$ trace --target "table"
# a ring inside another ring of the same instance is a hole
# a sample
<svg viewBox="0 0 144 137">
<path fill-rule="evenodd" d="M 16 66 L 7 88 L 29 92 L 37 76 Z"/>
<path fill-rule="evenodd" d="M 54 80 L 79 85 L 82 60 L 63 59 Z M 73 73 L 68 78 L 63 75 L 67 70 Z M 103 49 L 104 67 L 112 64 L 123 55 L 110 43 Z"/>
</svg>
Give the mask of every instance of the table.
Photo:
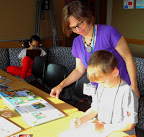
<svg viewBox="0 0 144 137">
<path fill-rule="evenodd" d="M 11 75 L 4 71 L 0 69 L 0 75 L 1 75 L 14 81 L 19 81 L 21 80 Z"/>
<path fill-rule="evenodd" d="M 58 137 L 59 133 L 65 131 L 70 128 L 70 120 L 76 117 L 80 117 L 84 112 L 78 111 L 78 109 L 68 104 L 63 101 L 52 97 L 47 93 L 21 80 L 1 70 L 0 71 L 0 75 L 4 76 L 7 78 L 11 79 L 13 81 L 10 83 L 6 85 L 11 86 L 12 89 L 20 89 L 25 88 L 33 92 L 39 96 L 40 96 L 43 98 L 48 102 L 58 109 L 66 115 L 67 116 L 50 122 L 44 123 L 44 124 L 33 127 L 30 127 L 15 110 L 12 110 L 14 114 L 13 117 L 7 119 L 9 120 L 13 123 L 20 127 L 21 127 L 22 131 L 18 133 L 20 134 L 27 133 L 31 135 L 31 137 Z M 112 134 L 107 137 L 128 137 L 128 135 L 123 132 L 113 132 Z M 1 107 L 5 108 L 6 106 L 1 97 L 0 100 L 0 107 L 3 108 Z M 133 137 L 137 137 L 135 136 L 130 136 Z"/>
</svg>

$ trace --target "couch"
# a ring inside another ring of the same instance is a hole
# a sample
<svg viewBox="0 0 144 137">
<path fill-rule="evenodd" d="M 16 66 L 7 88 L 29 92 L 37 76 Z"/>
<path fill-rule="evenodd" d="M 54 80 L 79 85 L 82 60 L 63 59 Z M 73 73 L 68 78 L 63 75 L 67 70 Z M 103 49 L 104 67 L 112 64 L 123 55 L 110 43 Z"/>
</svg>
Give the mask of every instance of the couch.
<svg viewBox="0 0 144 137">
<path fill-rule="evenodd" d="M 70 74 L 75 67 L 75 58 L 72 56 L 71 51 L 71 47 L 50 47 L 44 50 L 47 52 L 47 63 L 54 63 L 59 64 L 65 66 L 68 70 L 68 74 Z M 137 125 L 136 126 L 137 128 L 143 130 L 144 132 L 144 58 L 133 57 L 136 65 L 137 73 L 138 86 L 140 93 L 141 96 L 139 102 L 139 111 L 138 115 L 139 117 L 139 121 Z M 18 55 L 22 49 L 23 48 L 10 48 L 8 49 L 4 48 L 0 48 L 0 69 L 1 69 L 5 71 L 8 65 L 13 65 L 20 66 L 20 59 L 17 58 Z M 31 77 L 27 77 L 26 80 L 27 82 L 31 81 L 35 79 L 32 75 Z"/>
</svg>

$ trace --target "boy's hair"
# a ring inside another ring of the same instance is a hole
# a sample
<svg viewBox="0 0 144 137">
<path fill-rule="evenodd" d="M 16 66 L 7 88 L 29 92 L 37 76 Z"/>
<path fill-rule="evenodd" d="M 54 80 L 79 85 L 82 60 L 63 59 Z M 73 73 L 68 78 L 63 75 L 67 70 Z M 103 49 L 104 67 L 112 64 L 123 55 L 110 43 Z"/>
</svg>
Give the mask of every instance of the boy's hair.
<svg viewBox="0 0 144 137">
<path fill-rule="evenodd" d="M 36 35 L 32 35 L 29 41 L 30 41 L 31 44 L 33 41 L 37 41 L 37 42 L 41 43 L 40 37 Z"/>
<path fill-rule="evenodd" d="M 87 75 L 90 80 L 92 80 L 96 79 L 97 70 L 99 70 L 103 72 L 103 73 L 107 73 L 113 71 L 115 67 L 116 68 L 118 66 L 118 62 L 115 56 L 111 52 L 104 50 L 98 50 L 100 51 L 95 51 L 90 57 L 88 64 Z"/>
</svg>

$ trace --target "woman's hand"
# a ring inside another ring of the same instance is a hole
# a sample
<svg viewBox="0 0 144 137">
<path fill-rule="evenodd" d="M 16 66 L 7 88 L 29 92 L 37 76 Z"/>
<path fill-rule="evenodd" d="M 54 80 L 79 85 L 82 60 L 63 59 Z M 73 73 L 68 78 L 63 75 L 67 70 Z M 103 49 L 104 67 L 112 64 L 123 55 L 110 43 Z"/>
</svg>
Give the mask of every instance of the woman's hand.
<svg viewBox="0 0 144 137">
<path fill-rule="evenodd" d="M 79 118 L 74 118 L 76 119 L 72 119 L 70 123 L 70 127 L 78 128 L 82 123 L 81 119 Z"/>
<path fill-rule="evenodd" d="M 96 120 L 95 123 L 95 131 L 98 132 L 104 132 L 105 131 L 104 124 L 105 123 L 103 123 L 98 120 Z"/>
<path fill-rule="evenodd" d="M 62 90 L 63 89 L 61 85 L 59 85 L 55 87 L 51 90 L 50 96 L 55 97 L 58 99 L 59 97 L 59 95 Z"/>
</svg>

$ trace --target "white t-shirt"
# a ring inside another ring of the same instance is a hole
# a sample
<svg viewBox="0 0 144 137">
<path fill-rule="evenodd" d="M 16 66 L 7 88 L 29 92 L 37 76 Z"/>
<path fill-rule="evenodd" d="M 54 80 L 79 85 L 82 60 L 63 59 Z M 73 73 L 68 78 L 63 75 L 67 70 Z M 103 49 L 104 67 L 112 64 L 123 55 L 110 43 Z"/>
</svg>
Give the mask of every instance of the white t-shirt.
<svg viewBox="0 0 144 137">
<path fill-rule="evenodd" d="M 98 119 L 103 122 L 107 124 L 110 124 L 112 121 L 112 124 L 129 123 L 137 123 L 138 121 L 138 101 L 137 97 L 135 93 L 129 85 L 124 81 L 120 86 L 118 90 L 118 87 L 110 88 L 104 88 L 99 84 L 97 91 L 94 97 L 93 98 L 92 106 L 91 106 L 94 110 L 98 110 Z M 132 131 L 128 131 L 127 134 L 135 134 L 135 130 L 130 130 Z M 131 115 L 128 115 L 129 114 Z"/>
<path fill-rule="evenodd" d="M 26 55 L 27 48 L 26 48 L 22 50 L 18 56 L 19 59 L 24 58 Z M 41 50 L 41 55 L 39 56 L 45 56 L 47 54 L 43 49 L 39 49 Z"/>
</svg>

